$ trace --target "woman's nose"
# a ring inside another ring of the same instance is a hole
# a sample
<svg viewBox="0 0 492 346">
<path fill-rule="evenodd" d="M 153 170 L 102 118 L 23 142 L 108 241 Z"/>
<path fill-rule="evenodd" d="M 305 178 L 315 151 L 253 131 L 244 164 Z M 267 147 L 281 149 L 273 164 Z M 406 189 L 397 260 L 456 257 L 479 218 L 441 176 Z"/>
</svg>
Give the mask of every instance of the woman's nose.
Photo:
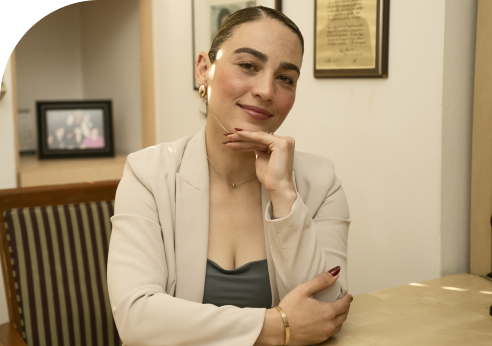
<svg viewBox="0 0 492 346">
<path fill-rule="evenodd" d="M 270 102 L 274 100 L 274 77 L 265 73 L 257 76 L 254 87 L 253 86 L 252 92 L 254 97 L 260 97 L 264 101 L 270 101 Z"/>
</svg>

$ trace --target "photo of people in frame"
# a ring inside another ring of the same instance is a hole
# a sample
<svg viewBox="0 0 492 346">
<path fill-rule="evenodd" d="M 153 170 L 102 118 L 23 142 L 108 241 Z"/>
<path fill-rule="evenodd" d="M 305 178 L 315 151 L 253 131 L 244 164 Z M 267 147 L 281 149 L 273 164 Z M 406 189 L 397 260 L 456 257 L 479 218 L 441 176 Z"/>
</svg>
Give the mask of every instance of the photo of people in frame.
<svg viewBox="0 0 492 346">
<path fill-rule="evenodd" d="M 105 148 L 103 109 L 77 109 L 75 110 L 49 110 L 46 112 L 47 136 L 47 148 L 50 150 L 74 150 L 101 149 Z"/>
<path fill-rule="evenodd" d="M 209 9 L 210 29 L 210 36 L 209 34 L 210 45 L 215 35 L 224 21 L 232 14 L 236 12 L 241 9 L 249 7 L 253 7 L 257 5 L 257 1 L 243 1 L 231 0 L 229 1 L 226 0 L 222 1 L 211 1 L 208 5 Z"/>
</svg>

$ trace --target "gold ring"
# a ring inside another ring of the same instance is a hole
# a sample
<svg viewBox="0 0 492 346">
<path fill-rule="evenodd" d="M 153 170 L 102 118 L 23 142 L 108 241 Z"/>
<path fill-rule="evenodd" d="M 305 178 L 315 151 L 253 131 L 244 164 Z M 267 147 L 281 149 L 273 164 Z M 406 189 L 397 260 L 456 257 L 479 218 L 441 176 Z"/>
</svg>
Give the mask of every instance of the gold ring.
<svg viewBox="0 0 492 346">
<path fill-rule="evenodd" d="M 270 135 L 274 135 L 274 133 L 269 131 L 266 131 L 266 133 Z"/>
</svg>

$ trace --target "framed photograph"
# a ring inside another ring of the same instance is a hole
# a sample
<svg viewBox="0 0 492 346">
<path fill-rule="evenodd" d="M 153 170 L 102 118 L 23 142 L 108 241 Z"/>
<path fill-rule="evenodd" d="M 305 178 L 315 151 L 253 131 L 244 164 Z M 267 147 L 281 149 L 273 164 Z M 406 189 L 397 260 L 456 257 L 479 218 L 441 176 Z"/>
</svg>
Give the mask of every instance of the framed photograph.
<svg viewBox="0 0 492 346">
<path fill-rule="evenodd" d="M 335 77 L 371 77 L 388 78 L 388 49 L 389 27 L 389 0 L 315 0 L 315 13 L 314 76 L 318 78 Z"/>
<path fill-rule="evenodd" d="M 192 0 L 193 50 L 192 64 L 193 70 L 193 81 L 194 89 L 198 90 L 194 75 L 195 61 L 199 53 L 202 51 L 208 52 L 210 48 L 215 35 L 225 19 L 235 12 L 241 9 L 260 5 L 282 11 L 282 0 Z"/>
<path fill-rule="evenodd" d="M 112 118 L 112 103 L 108 100 L 101 101 L 70 101 L 54 102 L 41 101 L 37 102 L 38 151 L 40 159 L 94 157 L 114 157 Z"/>
</svg>

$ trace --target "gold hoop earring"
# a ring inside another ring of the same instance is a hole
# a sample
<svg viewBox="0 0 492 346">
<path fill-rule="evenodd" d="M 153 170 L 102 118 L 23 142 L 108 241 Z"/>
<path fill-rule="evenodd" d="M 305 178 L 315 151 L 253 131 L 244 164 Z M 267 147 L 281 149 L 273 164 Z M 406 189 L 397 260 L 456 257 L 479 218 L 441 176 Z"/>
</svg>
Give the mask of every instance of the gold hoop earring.
<svg viewBox="0 0 492 346">
<path fill-rule="evenodd" d="M 205 98 L 205 97 L 207 93 L 207 91 L 204 85 L 200 85 L 199 90 L 199 95 L 201 98 Z"/>
</svg>

